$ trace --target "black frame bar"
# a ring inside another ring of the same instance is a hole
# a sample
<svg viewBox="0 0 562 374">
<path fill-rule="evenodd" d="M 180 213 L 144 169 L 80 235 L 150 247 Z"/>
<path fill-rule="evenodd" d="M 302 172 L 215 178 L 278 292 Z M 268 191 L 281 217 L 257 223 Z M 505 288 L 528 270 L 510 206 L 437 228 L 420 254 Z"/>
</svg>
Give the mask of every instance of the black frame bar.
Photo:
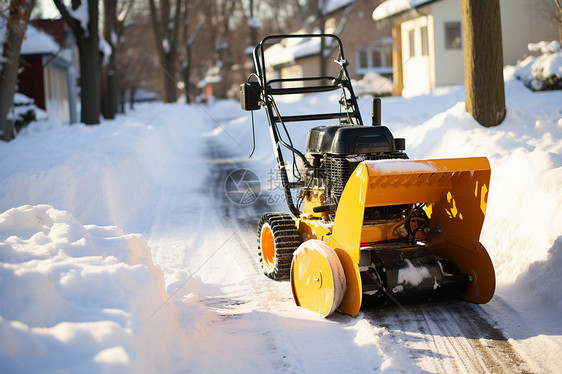
<svg viewBox="0 0 562 374">
<path fill-rule="evenodd" d="M 286 199 L 290 210 L 298 218 L 301 213 L 295 205 L 290 190 L 299 186 L 299 183 L 290 183 L 280 147 L 282 145 L 302 159 L 306 165 L 308 162 L 302 153 L 283 140 L 277 124 L 281 123 L 284 127 L 285 122 L 297 122 L 336 119 L 340 120 L 345 118 L 354 119 L 358 125 L 363 125 L 356 97 L 349 78 L 341 39 L 334 34 L 278 34 L 265 37 L 254 49 L 253 58 L 257 76 L 260 82 L 262 99 L 265 104 L 269 124 L 270 134 L 274 144 L 274 150 L 277 160 Z M 273 41 L 291 38 L 320 38 L 320 43 L 324 43 L 325 38 L 329 38 L 336 42 L 339 49 L 339 55 L 340 73 L 338 77 L 324 76 L 293 78 L 279 78 L 267 80 L 265 57 L 265 48 Z M 351 111 L 332 113 L 324 113 L 281 116 L 274 102 L 273 96 L 335 91 L 339 89 L 348 90 L 350 97 L 346 105 L 352 108 Z M 330 82 L 330 84 L 282 88 L 272 88 L 272 84 L 287 82 L 306 82 L 309 81 Z"/>
</svg>

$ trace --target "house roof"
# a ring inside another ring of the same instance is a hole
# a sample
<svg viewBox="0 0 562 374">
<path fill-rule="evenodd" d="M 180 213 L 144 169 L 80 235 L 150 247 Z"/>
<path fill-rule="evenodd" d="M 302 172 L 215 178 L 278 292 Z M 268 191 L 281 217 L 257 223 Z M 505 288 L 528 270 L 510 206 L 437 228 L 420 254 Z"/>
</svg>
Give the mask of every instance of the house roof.
<svg viewBox="0 0 562 374">
<path fill-rule="evenodd" d="M 347 6 L 356 1 L 357 0 L 326 0 L 327 2 L 325 10 L 325 13 L 328 14 Z"/>
<path fill-rule="evenodd" d="M 320 53 L 320 38 L 291 38 L 285 40 L 285 43 L 281 43 L 275 44 L 270 47 L 264 52 L 266 65 L 271 66 L 276 66 L 294 61 L 297 59 L 313 55 Z"/>
<path fill-rule="evenodd" d="M 419 7 L 426 4 L 433 2 L 438 0 L 387 0 L 381 4 L 373 11 L 372 16 L 373 20 L 376 21 L 382 20 L 402 13 Z"/>
<path fill-rule="evenodd" d="M 25 38 L 22 43 L 21 50 L 21 55 L 32 55 L 55 54 L 59 52 L 61 48 L 52 36 L 40 30 L 32 25 L 28 25 Z"/>
<path fill-rule="evenodd" d="M 56 19 L 35 19 L 30 21 L 30 24 L 42 31 L 52 36 L 54 39 L 61 47 L 64 46 L 65 38 L 65 30 L 67 27 L 65 21 L 61 18 Z"/>
</svg>

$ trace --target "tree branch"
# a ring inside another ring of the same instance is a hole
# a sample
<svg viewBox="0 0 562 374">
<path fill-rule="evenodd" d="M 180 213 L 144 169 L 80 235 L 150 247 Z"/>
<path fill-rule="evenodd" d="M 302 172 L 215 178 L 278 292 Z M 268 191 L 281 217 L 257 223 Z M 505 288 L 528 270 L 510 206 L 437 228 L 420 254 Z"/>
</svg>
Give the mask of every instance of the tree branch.
<svg viewBox="0 0 562 374">
<path fill-rule="evenodd" d="M 554 0 L 554 1 L 558 8 L 560 12 L 561 14 L 562 12 L 562 5 L 559 0 Z"/>
<path fill-rule="evenodd" d="M 81 26 L 79 21 L 72 16 L 66 7 L 61 0 L 52 0 L 63 18 L 71 29 L 76 39 L 82 38 L 84 34 L 84 31 Z"/>
<path fill-rule="evenodd" d="M 162 43 L 163 41 L 163 37 L 161 33 L 161 24 L 158 19 L 156 6 L 154 0 L 149 0 L 150 12 L 151 19 L 153 27 L 153 31 L 155 35 L 156 43 L 157 50 L 160 57 L 164 55 L 164 51 Z"/>
</svg>

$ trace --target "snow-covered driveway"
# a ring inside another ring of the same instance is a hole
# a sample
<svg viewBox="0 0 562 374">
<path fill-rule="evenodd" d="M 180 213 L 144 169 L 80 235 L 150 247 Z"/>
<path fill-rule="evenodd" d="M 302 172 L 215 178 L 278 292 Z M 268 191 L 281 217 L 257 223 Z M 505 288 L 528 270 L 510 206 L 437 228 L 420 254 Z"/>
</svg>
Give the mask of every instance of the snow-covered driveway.
<svg viewBox="0 0 562 374">
<path fill-rule="evenodd" d="M 146 104 L 131 113 L 98 126 L 60 126 L 51 122 L 34 125 L 12 142 L 0 144 L 0 350 L 0 372 L 161 372 L 172 373 L 195 372 L 296 372 L 557 372 L 562 365 L 562 306 L 559 300 L 562 289 L 562 192 L 562 112 L 560 92 L 531 94 L 514 79 L 508 81 L 508 118 L 496 129 L 480 129 L 464 111 L 461 88 L 454 88 L 427 97 L 383 99 L 383 120 L 398 137 L 407 137 L 407 152 L 414 158 L 484 155 L 490 159 L 493 172 L 483 239 L 494 262 L 498 278 L 497 293 L 488 305 L 475 305 L 453 300 L 376 309 L 365 307 L 356 318 L 337 313 L 326 320 L 293 305 L 289 282 L 275 282 L 262 275 L 258 266 L 256 224 L 262 213 L 286 209 L 271 178 L 275 165 L 263 113 L 255 113 L 257 146 L 253 159 L 246 158 L 252 150 L 250 117 L 235 102 L 225 101 L 206 106 Z M 248 204 L 235 204 L 224 190 L 230 172 L 242 168 L 252 170 L 261 180 L 260 198 Z M 283 105 L 321 110 L 338 102 L 325 94 Z M 295 129 L 295 143 L 301 148 L 306 138 L 306 128 Z"/>
</svg>

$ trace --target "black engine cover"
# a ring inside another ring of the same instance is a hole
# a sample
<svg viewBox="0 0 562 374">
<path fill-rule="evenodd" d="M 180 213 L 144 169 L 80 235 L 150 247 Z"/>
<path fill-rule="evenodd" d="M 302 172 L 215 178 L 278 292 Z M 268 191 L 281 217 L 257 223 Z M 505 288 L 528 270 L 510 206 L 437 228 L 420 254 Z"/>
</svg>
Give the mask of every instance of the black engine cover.
<svg viewBox="0 0 562 374">
<path fill-rule="evenodd" d="M 378 153 L 388 153 L 397 151 L 393 135 L 387 127 L 383 126 L 360 126 L 338 125 L 315 127 L 309 130 L 307 142 L 307 152 L 320 155 L 324 154 L 339 155 L 369 154 Z"/>
</svg>

